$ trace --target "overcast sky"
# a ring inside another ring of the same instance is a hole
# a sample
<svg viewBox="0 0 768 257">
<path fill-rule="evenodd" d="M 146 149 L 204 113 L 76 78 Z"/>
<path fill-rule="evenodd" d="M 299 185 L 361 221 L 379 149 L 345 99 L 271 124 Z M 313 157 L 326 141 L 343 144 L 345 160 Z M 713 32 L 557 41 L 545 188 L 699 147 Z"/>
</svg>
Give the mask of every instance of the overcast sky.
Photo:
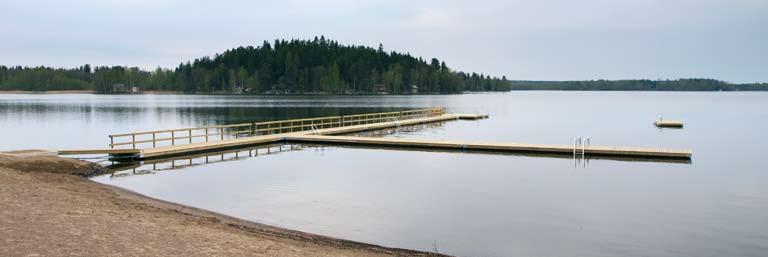
<svg viewBox="0 0 768 257">
<path fill-rule="evenodd" d="M 452 69 L 506 76 L 511 79 L 548 80 L 706 77 L 735 82 L 768 82 L 768 0 L 540 0 L 536 1 L 490 0 L 455 1 L 447 0 L 405 1 L 395 0 L 369 1 L 347 0 L 315 1 L 311 0 L 233 1 L 159 0 L 117 0 L 69 1 L 0 0 L 0 64 L 9 65 L 72 67 L 87 63 L 94 65 L 126 65 L 147 68 L 174 67 L 183 61 L 214 54 L 240 45 L 259 45 L 265 40 L 298 38 L 309 39 L 319 34 L 346 44 L 376 46 L 382 42 L 387 51 L 393 50 L 427 58 L 435 57 L 445 61 Z"/>
</svg>

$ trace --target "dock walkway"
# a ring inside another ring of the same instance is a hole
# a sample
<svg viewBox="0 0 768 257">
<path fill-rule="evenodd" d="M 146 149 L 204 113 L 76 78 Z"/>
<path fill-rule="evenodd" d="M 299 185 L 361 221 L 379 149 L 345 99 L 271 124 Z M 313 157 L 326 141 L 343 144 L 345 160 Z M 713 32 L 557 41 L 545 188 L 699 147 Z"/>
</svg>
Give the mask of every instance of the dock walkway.
<svg viewBox="0 0 768 257">
<path fill-rule="evenodd" d="M 274 143 L 284 142 L 286 138 L 310 135 L 335 135 L 382 129 L 421 124 L 461 119 L 478 119 L 485 115 L 465 114 L 443 114 L 438 116 L 408 119 L 409 120 L 394 121 L 329 128 L 277 134 L 229 139 L 221 141 L 205 142 L 144 149 L 141 151 L 141 159 L 148 158 L 152 158 L 211 150 L 237 147 L 251 145 Z"/>
<path fill-rule="evenodd" d="M 103 154 L 130 159 L 153 159 L 201 153 L 255 145 L 298 142 L 328 144 L 363 145 L 395 147 L 446 149 L 511 152 L 527 152 L 534 153 L 595 155 L 649 158 L 691 158 L 692 151 L 634 147 L 586 146 L 577 148 L 572 145 L 552 145 L 513 143 L 451 141 L 420 139 L 382 138 L 339 136 L 343 134 L 421 124 L 463 119 L 471 120 L 489 118 L 487 114 L 447 114 L 443 108 L 428 109 L 396 112 L 353 115 L 240 124 L 195 128 L 191 128 L 110 135 L 110 149 L 98 150 L 74 150 L 60 151 L 59 154 Z M 115 142 L 121 138 L 129 138 L 130 141 Z M 131 146 L 131 149 L 120 149 L 115 147 Z M 157 146 L 164 142 L 171 145 Z M 152 147 L 141 148 L 144 144 Z"/>
<path fill-rule="evenodd" d="M 396 147 L 423 148 L 433 148 L 463 150 L 490 151 L 544 153 L 577 154 L 582 155 L 627 156 L 663 158 L 691 158 L 691 152 L 686 150 L 659 149 L 655 148 L 596 146 L 577 147 L 575 150 L 573 145 L 557 145 L 514 143 L 482 142 L 456 141 L 449 141 L 426 139 L 379 138 L 340 136 L 297 135 L 299 136 L 288 136 L 283 139 L 287 142 L 293 142 L 327 144 L 356 145 L 362 145 Z"/>
</svg>

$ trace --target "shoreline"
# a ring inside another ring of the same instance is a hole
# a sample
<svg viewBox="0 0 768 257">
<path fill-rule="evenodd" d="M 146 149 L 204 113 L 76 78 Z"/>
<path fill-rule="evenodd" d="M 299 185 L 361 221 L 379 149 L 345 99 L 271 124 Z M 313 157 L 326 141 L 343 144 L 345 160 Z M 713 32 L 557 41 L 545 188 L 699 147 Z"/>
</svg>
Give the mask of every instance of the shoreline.
<svg viewBox="0 0 768 257">
<path fill-rule="evenodd" d="M 0 241 L 0 256 L 15 256 L 32 254 L 51 255 L 82 255 L 97 256 L 107 252 L 119 255 L 175 255 L 186 250 L 188 255 L 204 256 L 213 255 L 300 256 L 447 256 L 428 252 L 388 247 L 319 235 L 254 222 L 202 209 L 149 197 L 127 189 L 98 183 L 83 176 L 94 173 L 94 169 L 99 169 L 96 164 L 48 155 L 37 155 L 29 151 L 0 154 L 0 203 L 8 207 L 0 211 L 0 233 L 11 236 L 4 241 Z M 80 231 L 73 236 L 93 239 L 86 244 L 70 246 L 72 230 Z M 179 242 L 158 248 L 145 249 L 148 244 L 165 244 L 169 240 Z M 120 241 L 126 235 L 131 235 L 129 242 Z M 225 244 L 232 248 L 220 248 Z"/>
<path fill-rule="evenodd" d="M 16 90 L 0 90 L 0 94 L 34 94 L 45 95 L 68 94 L 94 94 L 97 92 L 94 90 L 60 90 L 42 91 L 38 91 Z"/>
<path fill-rule="evenodd" d="M 273 97 L 315 96 L 433 96 L 456 95 L 490 94 L 520 92 L 627 92 L 650 93 L 766 93 L 768 90 L 725 90 L 721 91 L 713 90 L 579 90 L 557 89 L 514 89 L 507 91 L 469 91 L 458 93 L 430 93 L 408 94 L 377 94 L 373 93 L 367 94 L 344 94 L 322 93 L 314 93 L 272 94 L 254 94 L 242 93 L 220 92 L 198 92 L 192 93 L 176 91 L 144 91 L 137 93 L 130 94 L 98 93 L 94 90 L 68 90 L 36 91 L 12 90 L 5 91 L 0 90 L 0 95 L 71 95 L 80 94 L 103 95 L 181 95 L 204 96 L 250 96 Z"/>
</svg>

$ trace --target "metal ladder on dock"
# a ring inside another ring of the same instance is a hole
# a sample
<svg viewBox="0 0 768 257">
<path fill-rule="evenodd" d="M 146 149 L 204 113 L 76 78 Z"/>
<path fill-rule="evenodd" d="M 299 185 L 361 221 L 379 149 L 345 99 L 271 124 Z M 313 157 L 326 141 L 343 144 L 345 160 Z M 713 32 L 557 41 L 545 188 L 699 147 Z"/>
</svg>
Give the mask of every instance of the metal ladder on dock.
<svg viewBox="0 0 768 257">
<path fill-rule="evenodd" d="M 574 158 L 576 155 L 577 157 L 577 151 L 581 146 L 581 156 L 583 157 L 585 156 L 586 148 L 587 147 L 591 144 L 590 139 L 589 137 L 585 137 L 583 140 L 581 136 L 574 138 L 573 151 Z"/>
</svg>

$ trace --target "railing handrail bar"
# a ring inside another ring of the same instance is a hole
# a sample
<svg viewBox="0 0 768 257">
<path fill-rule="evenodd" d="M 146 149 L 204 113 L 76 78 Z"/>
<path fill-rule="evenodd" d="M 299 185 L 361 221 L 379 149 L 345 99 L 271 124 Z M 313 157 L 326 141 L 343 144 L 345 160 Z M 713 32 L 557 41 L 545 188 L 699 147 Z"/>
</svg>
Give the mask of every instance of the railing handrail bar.
<svg viewBox="0 0 768 257">
<path fill-rule="evenodd" d="M 289 132 L 302 131 L 309 129 L 313 130 L 318 130 L 318 126 L 325 128 L 325 126 L 332 127 L 341 127 L 362 124 L 366 124 L 384 122 L 388 120 L 395 120 L 399 124 L 401 119 L 409 119 L 419 117 L 438 115 L 445 113 L 445 108 L 439 107 L 435 108 L 402 111 L 347 115 L 285 120 L 260 122 L 245 123 L 199 127 L 149 131 L 109 135 L 111 148 L 117 146 L 132 145 L 135 150 L 137 144 L 141 144 L 152 143 L 152 148 L 156 147 L 156 142 L 171 141 L 172 146 L 177 140 L 188 139 L 191 144 L 194 138 L 205 137 L 205 142 L 209 142 L 209 137 L 214 136 L 218 136 L 224 141 L 224 135 L 235 135 L 235 139 L 240 134 L 258 135 L 265 134 L 277 134 Z M 152 139 L 136 138 L 145 135 L 152 135 Z M 170 137 L 157 137 L 158 133 L 164 136 L 165 133 L 170 133 Z M 130 137 L 130 141 L 116 140 L 114 139 Z M 210 129 L 214 129 L 214 133 L 209 133 Z M 174 134 L 181 131 L 183 135 Z M 242 127 L 248 127 L 244 131 Z"/>
<path fill-rule="evenodd" d="M 234 124 L 194 127 L 174 129 L 164 130 L 148 131 L 136 132 L 132 133 L 114 134 L 108 135 L 114 138 L 132 136 L 155 134 L 194 130 L 212 129 L 219 128 L 225 128 L 256 125 L 264 125 L 290 122 L 309 121 L 332 119 L 341 119 L 341 116 L 330 116 L 326 117 L 310 118 L 272 121 Z M 351 118 L 389 114 L 424 113 L 429 113 L 435 111 L 442 111 L 445 109 L 439 106 L 438 108 L 434 108 L 414 110 L 410 110 L 395 112 L 388 112 L 364 114 L 347 115 L 343 115 L 345 119 Z"/>
</svg>

